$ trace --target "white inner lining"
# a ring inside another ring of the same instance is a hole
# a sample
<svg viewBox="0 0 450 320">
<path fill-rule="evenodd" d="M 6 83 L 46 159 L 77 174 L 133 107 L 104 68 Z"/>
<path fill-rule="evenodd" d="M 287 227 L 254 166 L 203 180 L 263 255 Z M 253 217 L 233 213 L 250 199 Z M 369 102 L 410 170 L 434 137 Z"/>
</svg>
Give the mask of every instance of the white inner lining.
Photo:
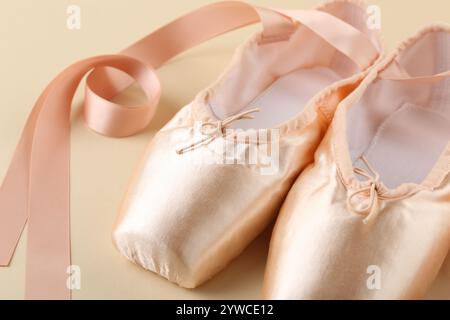
<svg viewBox="0 0 450 320">
<path fill-rule="evenodd" d="M 260 34 L 255 35 L 241 47 L 237 51 L 230 66 L 208 92 L 207 102 L 212 111 L 220 120 L 255 107 L 261 108 L 261 112 L 254 115 L 256 119 L 237 123 L 235 127 L 239 128 L 266 129 L 285 123 L 300 114 L 310 99 L 331 84 L 341 79 L 347 78 L 361 71 L 355 63 L 322 38 L 306 27 L 300 25 L 288 40 L 269 43 L 260 44 Z M 348 23 L 363 32 L 373 43 L 375 47 L 379 47 L 377 31 L 367 28 L 367 13 L 364 7 L 351 2 L 342 1 L 326 5 L 322 10 Z"/>
<path fill-rule="evenodd" d="M 352 161 L 355 167 L 366 168 L 360 158 L 364 155 L 380 175 L 381 181 L 389 188 L 394 188 L 404 183 L 422 183 L 436 164 L 450 140 L 450 78 L 433 83 L 415 83 L 386 80 L 378 80 L 371 84 L 359 103 L 350 109 L 347 118 L 347 134 Z M 397 65 L 412 76 L 424 76 L 437 74 L 450 69 L 450 34 L 441 31 L 429 33 L 409 48 L 396 59 Z"/>
<path fill-rule="evenodd" d="M 303 69 L 292 72 L 280 78 L 241 111 L 246 111 L 255 108 L 259 108 L 260 112 L 254 114 L 255 119 L 236 122 L 232 127 L 243 129 L 258 129 L 271 128 L 292 118 L 299 114 L 313 96 L 328 86 L 339 80 L 340 76 L 331 69 L 320 67 L 309 69 Z"/>
<path fill-rule="evenodd" d="M 384 184 L 390 188 L 394 188 L 406 182 L 415 183 L 421 183 L 433 167 L 450 139 L 450 120 L 445 115 L 431 109 L 406 103 L 388 118 L 379 126 L 376 134 L 364 154 L 373 167 L 378 171 Z M 360 159 L 355 161 L 355 167 L 365 168 L 364 163 Z"/>
</svg>

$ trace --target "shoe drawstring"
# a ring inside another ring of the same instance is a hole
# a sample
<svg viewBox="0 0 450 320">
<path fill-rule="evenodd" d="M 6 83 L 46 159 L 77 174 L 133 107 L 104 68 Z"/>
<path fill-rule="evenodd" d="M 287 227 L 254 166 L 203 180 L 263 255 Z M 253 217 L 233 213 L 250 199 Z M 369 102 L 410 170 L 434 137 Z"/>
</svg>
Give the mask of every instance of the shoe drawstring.
<svg viewBox="0 0 450 320">
<path fill-rule="evenodd" d="M 222 137 L 226 137 L 226 129 L 233 123 L 240 120 L 249 119 L 254 119 L 253 114 L 261 110 L 257 108 L 255 108 L 250 110 L 237 114 L 223 120 L 202 123 L 200 127 L 200 133 L 205 137 L 197 141 L 186 147 L 181 148 L 177 150 L 177 154 L 182 154 L 193 150 L 200 146 L 207 145 L 216 139 Z"/>
<path fill-rule="evenodd" d="M 368 179 L 369 185 L 360 188 L 356 190 L 349 195 L 347 199 L 347 205 L 349 210 L 354 213 L 360 215 L 366 216 L 366 218 L 362 221 L 366 224 L 376 218 L 380 212 L 379 202 L 385 200 L 390 200 L 386 197 L 380 192 L 380 176 L 374 169 L 370 164 L 366 157 L 362 156 L 361 159 L 366 166 L 369 170 L 369 172 L 361 168 L 354 168 L 355 173 Z M 367 197 L 368 200 L 366 206 L 365 204 L 362 208 L 358 208 L 353 200 L 358 196 Z"/>
</svg>

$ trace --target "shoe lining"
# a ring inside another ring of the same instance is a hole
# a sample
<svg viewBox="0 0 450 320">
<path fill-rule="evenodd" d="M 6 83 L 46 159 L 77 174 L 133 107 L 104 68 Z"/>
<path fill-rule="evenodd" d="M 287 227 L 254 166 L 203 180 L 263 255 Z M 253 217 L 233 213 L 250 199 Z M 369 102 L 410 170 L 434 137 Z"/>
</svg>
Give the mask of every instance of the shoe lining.
<svg viewBox="0 0 450 320">
<path fill-rule="evenodd" d="M 416 183 L 421 183 L 429 173 L 435 164 L 442 151 L 446 146 L 450 138 L 450 120 L 439 112 L 421 106 L 417 106 L 407 103 L 386 119 L 378 129 L 364 155 L 380 175 L 383 182 L 388 188 L 394 188 L 405 182 Z M 365 167 L 360 159 L 355 162 L 355 166 L 363 168 Z"/>
<path fill-rule="evenodd" d="M 208 104 L 212 111 L 218 118 L 223 119 L 254 107 L 261 108 L 260 114 L 255 114 L 255 121 L 241 121 L 237 127 L 259 129 L 270 128 L 286 122 L 299 115 L 309 100 L 316 94 L 338 80 L 347 78 L 361 71 L 356 64 L 320 37 L 304 26 L 300 26 L 288 40 L 261 45 L 258 43 L 259 35 L 257 34 L 247 42 L 238 50 L 230 66 L 210 90 L 208 96 Z M 376 31 L 368 29 L 366 23 L 367 14 L 363 8 L 350 2 L 343 1 L 328 5 L 325 11 L 347 22 L 363 32 L 378 46 Z"/>
<path fill-rule="evenodd" d="M 241 111 L 246 111 L 257 107 L 261 111 L 254 115 L 255 119 L 237 122 L 232 127 L 242 129 L 258 129 L 271 128 L 296 116 L 301 112 L 311 98 L 323 89 L 339 80 L 340 76 L 330 69 L 317 67 L 319 68 L 305 69 L 297 70 L 285 76 L 281 77 L 245 108 Z"/>
<path fill-rule="evenodd" d="M 347 133 L 351 157 L 355 167 L 364 167 L 360 159 L 364 155 L 380 175 L 381 181 L 389 188 L 394 188 L 405 183 L 422 183 L 433 168 L 450 140 L 450 78 L 434 83 L 411 83 L 386 80 L 378 80 L 371 85 L 359 103 L 350 109 L 347 117 L 348 129 Z M 397 59 L 397 63 L 411 76 L 419 76 L 437 74 L 450 69 L 450 35 L 445 32 L 435 32 L 427 35 L 411 47 Z"/>
</svg>

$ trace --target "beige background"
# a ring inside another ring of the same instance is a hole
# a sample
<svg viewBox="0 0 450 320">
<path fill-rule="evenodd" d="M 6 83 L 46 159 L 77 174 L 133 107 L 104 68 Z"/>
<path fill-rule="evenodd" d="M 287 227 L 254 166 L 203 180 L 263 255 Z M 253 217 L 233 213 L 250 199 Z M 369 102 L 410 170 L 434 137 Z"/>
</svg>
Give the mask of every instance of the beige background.
<svg viewBox="0 0 450 320">
<path fill-rule="evenodd" d="M 258 239 L 231 265 L 214 279 L 198 289 L 190 291 L 178 287 L 129 263 L 116 252 L 111 242 L 110 234 L 120 200 L 134 166 L 152 136 L 178 109 L 191 100 L 196 93 L 215 79 L 228 62 L 233 50 L 252 30 L 246 29 L 222 37 L 185 54 L 159 70 L 164 89 L 159 113 L 147 131 L 135 137 L 119 140 L 102 137 L 87 130 L 81 121 L 79 102 L 75 106 L 72 135 L 72 231 L 73 263 L 82 268 L 82 290 L 74 292 L 74 299 L 259 299 L 270 229 Z M 47 83 L 63 68 L 76 60 L 94 55 L 116 52 L 173 18 L 210 1 L 200 0 L 181 1 L 173 0 L 38 0 L 0 0 L 0 177 L 5 173 L 26 118 L 36 98 Z M 383 13 L 383 34 L 388 50 L 427 23 L 439 20 L 450 23 L 450 2 L 446 0 L 372 0 L 371 3 L 380 5 Z M 25 239 L 24 235 L 10 268 L 0 269 L 0 299 L 19 299 L 23 298 L 25 253 Z M 450 260 L 446 265 L 430 294 L 430 298 L 450 299 Z M 69 4 L 78 4 L 82 10 L 82 30 L 70 32 L 66 27 L 66 9 Z M 254 4 L 291 8 L 310 8 L 316 4 L 316 0 L 260 0 Z"/>
</svg>

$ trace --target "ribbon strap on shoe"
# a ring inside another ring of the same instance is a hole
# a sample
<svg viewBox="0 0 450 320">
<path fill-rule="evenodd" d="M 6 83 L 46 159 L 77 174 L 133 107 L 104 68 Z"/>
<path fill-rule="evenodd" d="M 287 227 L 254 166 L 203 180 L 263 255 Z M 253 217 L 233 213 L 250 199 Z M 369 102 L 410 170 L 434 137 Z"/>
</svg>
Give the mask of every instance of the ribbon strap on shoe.
<svg viewBox="0 0 450 320">
<path fill-rule="evenodd" d="M 450 77 L 450 71 L 445 71 L 437 74 L 420 76 L 412 76 L 400 65 L 399 65 L 397 61 L 393 61 L 387 68 L 379 74 L 380 79 L 393 81 L 400 82 L 404 82 L 414 84 L 432 84 L 446 79 Z"/>
<path fill-rule="evenodd" d="M 270 9 L 260 9 L 241 2 L 227 1 L 206 6 L 178 19 L 153 33 L 117 55 L 95 57 L 78 62 L 66 69 L 53 80 L 38 99 L 29 117 L 0 190 L 0 267 L 9 265 L 23 229 L 28 220 L 27 264 L 26 269 L 26 299 L 70 299 L 71 291 L 66 285 L 67 269 L 70 265 L 70 186 L 69 177 L 70 145 L 70 113 L 73 96 L 84 76 L 88 73 L 84 114 L 87 125 L 100 134 L 117 137 L 125 137 L 139 132 L 146 127 L 154 115 L 161 93 L 161 87 L 154 70 L 176 55 L 218 35 L 263 20 L 264 30 L 262 34 L 266 39 L 274 39 L 281 32 L 285 33 L 293 22 L 302 24 L 318 34 L 362 67 L 367 66 L 376 58 L 378 52 L 365 35 L 350 25 L 324 12 L 308 11 L 278 11 Z M 150 101 L 145 105 L 131 108 L 109 101 L 132 83 L 129 76 L 140 84 Z"/>
</svg>

